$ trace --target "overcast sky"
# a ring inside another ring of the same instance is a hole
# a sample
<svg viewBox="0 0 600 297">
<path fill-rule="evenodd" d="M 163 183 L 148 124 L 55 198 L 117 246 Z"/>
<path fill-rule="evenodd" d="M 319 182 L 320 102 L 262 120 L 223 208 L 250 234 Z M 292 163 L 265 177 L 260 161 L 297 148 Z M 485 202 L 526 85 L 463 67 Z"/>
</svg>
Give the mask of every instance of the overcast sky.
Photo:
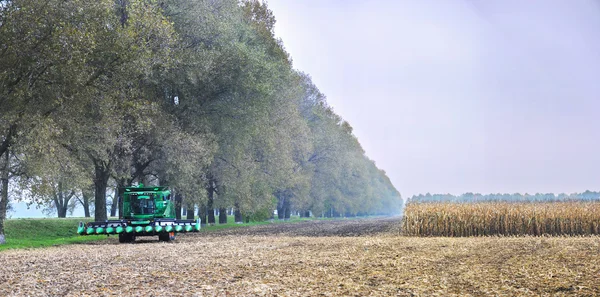
<svg viewBox="0 0 600 297">
<path fill-rule="evenodd" d="M 425 192 L 461 194 L 465 192 L 496 193 L 577 192 L 600 189 L 600 2 L 592 0 L 534 1 L 484 0 L 400 0 L 378 1 L 338 0 L 268 0 L 277 20 L 275 31 L 294 60 L 294 67 L 309 74 L 337 113 L 350 122 L 367 153 L 389 176 L 404 198 Z"/>
</svg>

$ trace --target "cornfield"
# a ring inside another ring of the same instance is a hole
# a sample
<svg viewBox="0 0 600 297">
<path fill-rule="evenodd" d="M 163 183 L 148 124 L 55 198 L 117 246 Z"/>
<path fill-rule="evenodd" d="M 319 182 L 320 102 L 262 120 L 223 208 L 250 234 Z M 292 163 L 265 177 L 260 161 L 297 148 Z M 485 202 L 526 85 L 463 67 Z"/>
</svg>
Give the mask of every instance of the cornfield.
<svg viewBox="0 0 600 297">
<path fill-rule="evenodd" d="M 408 203 L 405 209 L 405 213 L 402 223 L 402 231 L 405 235 L 420 236 L 450 236 L 454 237 L 475 236 L 498 235 L 512 236 L 517 235 L 600 235 L 600 202 L 566 202 L 518 203 L 502 202 L 498 203 L 482 202 L 480 203 Z"/>
</svg>

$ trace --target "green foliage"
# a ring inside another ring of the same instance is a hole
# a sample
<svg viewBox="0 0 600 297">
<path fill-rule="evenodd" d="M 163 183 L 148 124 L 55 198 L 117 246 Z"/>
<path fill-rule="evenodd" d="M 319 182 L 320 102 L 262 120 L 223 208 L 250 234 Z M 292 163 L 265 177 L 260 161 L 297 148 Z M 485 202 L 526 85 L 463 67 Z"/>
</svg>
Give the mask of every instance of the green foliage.
<svg viewBox="0 0 600 297">
<path fill-rule="evenodd" d="M 3 107 L 0 119 L 0 157 L 10 146 L 22 170 L 20 187 L 29 189 L 35 202 L 41 204 L 56 201 L 57 194 L 75 193 L 80 196 L 94 188 L 96 219 L 106 218 L 106 188 L 137 183 L 169 185 L 186 205 L 210 205 L 217 208 L 237 207 L 244 216 L 259 220 L 270 216 L 275 208 L 286 217 L 296 211 L 312 211 L 313 215 L 347 216 L 391 213 L 399 210 L 402 199 L 385 174 L 366 156 L 349 123 L 333 112 L 309 76 L 294 69 L 281 41 L 274 37 L 275 18 L 265 2 L 229 0 L 102 1 L 16 0 L 7 2 L 0 10 L 0 103 Z"/>
</svg>

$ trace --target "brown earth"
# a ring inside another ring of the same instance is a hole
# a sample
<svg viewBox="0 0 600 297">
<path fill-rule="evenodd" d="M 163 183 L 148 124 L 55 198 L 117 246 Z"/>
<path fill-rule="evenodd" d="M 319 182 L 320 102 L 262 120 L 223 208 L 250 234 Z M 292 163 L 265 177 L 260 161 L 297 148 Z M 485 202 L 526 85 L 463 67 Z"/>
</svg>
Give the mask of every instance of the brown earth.
<svg viewBox="0 0 600 297">
<path fill-rule="evenodd" d="M 358 218 L 352 219 L 342 219 L 325 221 L 317 220 L 288 223 L 275 223 L 267 225 L 261 225 L 246 227 L 226 229 L 215 232 L 210 232 L 202 233 L 201 236 L 241 235 L 250 235 L 255 236 L 259 235 L 270 236 L 292 236 L 296 237 L 300 236 L 315 237 L 346 237 L 369 236 L 388 235 L 400 232 L 400 217 L 382 217 L 365 219 Z"/>
<path fill-rule="evenodd" d="M 0 252 L 0 296 L 44 295 L 49 296 L 105 296 L 112 295 L 143 296 L 365 296 L 600 296 L 600 237 L 583 237 L 579 238 L 557 237 L 540 238 L 530 237 L 426 238 L 398 236 L 398 219 L 371 219 L 309 222 L 289 224 L 276 224 L 179 236 L 175 243 L 160 243 L 154 240 L 131 244 L 120 244 L 113 238 L 101 243 L 73 245 L 42 249 L 5 251 Z"/>
</svg>

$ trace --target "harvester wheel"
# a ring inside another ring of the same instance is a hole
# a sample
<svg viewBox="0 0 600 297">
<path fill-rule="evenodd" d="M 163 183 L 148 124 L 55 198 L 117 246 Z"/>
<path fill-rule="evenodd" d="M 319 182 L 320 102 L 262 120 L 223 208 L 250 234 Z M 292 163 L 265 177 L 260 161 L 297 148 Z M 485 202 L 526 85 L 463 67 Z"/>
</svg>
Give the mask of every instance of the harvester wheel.
<svg viewBox="0 0 600 297">
<path fill-rule="evenodd" d="M 166 242 L 168 242 L 170 238 L 169 239 L 168 233 L 160 233 L 159 236 L 159 241 Z"/>
<path fill-rule="evenodd" d="M 135 239 L 135 237 L 131 234 L 125 234 L 121 233 L 120 235 L 119 233 L 119 243 L 130 243 L 134 241 Z"/>
<path fill-rule="evenodd" d="M 167 233 L 165 232 L 159 234 L 159 241 L 168 242 L 169 242 L 175 239 L 175 235 L 174 232 Z"/>
</svg>

